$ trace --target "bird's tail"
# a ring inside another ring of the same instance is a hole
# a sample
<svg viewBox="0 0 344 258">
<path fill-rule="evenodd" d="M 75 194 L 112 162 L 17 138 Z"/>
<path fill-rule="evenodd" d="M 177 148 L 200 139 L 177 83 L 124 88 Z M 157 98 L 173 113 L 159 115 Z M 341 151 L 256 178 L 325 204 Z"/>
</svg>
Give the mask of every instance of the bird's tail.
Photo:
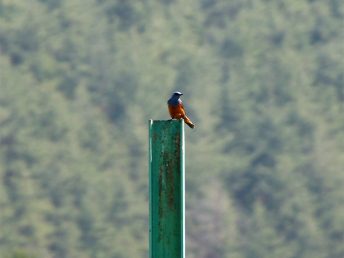
<svg viewBox="0 0 344 258">
<path fill-rule="evenodd" d="M 187 116 L 184 116 L 183 119 L 186 124 L 191 128 L 194 128 L 195 126 Z"/>
</svg>

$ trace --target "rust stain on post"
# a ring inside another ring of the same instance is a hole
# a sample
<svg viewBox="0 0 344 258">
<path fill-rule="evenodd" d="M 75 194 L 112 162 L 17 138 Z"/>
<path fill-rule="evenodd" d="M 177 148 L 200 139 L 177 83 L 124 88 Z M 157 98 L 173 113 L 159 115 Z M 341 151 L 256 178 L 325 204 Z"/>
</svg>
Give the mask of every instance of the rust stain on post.
<svg viewBox="0 0 344 258">
<path fill-rule="evenodd" d="M 172 120 L 167 121 L 150 121 L 150 177 L 150 258 L 184 258 L 184 177 L 183 126 L 182 121 Z"/>
</svg>

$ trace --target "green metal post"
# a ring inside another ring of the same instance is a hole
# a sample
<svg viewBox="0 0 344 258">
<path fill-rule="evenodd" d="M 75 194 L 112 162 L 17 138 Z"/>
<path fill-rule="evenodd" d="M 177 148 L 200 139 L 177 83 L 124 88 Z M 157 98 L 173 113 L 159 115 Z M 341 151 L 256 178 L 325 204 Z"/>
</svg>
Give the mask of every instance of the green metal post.
<svg viewBox="0 0 344 258">
<path fill-rule="evenodd" d="M 150 204 L 150 230 L 149 234 L 150 244 L 150 258 L 185 258 L 185 242 L 184 195 L 185 183 L 184 174 L 184 126 L 183 121 L 179 120 L 157 121 L 149 120 L 149 160 Z"/>
</svg>

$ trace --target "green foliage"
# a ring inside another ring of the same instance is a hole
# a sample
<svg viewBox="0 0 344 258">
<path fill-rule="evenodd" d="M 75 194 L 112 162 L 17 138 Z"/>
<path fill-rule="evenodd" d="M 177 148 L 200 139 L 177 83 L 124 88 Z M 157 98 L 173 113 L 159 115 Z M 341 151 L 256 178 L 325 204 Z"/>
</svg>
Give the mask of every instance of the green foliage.
<svg viewBox="0 0 344 258">
<path fill-rule="evenodd" d="M 203 0 L 126 1 L 122 0 L 11 0 L 0 1 L 0 257 L 13 258 L 57 257 L 94 258 L 148 257 L 147 119 L 168 119 L 166 101 L 172 91 L 179 90 L 185 93 L 185 106 L 196 127 L 194 131 L 186 130 L 187 165 L 187 256 L 191 258 L 225 257 L 238 258 L 280 257 L 317 258 L 342 258 L 344 234 L 343 207 L 344 127 L 343 110 L 344 92 L 343 29 L 344 3 L 340 0 L 321 1 Z"/>
<path fill-rule="evenodd" d="M 6 258 L 35 258 L 35 256 L 31 255 L 24 251 L 15 251 L 14 253 L 5 257 Z"/>
</svg>

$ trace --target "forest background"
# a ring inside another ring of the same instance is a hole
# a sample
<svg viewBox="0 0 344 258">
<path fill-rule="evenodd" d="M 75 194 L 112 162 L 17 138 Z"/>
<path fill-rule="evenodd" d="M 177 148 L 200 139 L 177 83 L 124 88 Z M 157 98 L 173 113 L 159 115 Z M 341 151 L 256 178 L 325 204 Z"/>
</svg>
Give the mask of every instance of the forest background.
<svg viewBox="0 0 344 258">
<path fill-rule="evenodd" d="M 148 257 L 148 201 L 147 136 L 148 119 L 169 119 L 166 103 L 172 91 L 182 90 L 186 109 L 196 126 L 194 130 L 186 128 L 186 249 L 188 258 L 344 258 L 344 2 L 340 0 L 136 0 L 0 0 L 0 258 L 127 258 Z"/>
</svg>

